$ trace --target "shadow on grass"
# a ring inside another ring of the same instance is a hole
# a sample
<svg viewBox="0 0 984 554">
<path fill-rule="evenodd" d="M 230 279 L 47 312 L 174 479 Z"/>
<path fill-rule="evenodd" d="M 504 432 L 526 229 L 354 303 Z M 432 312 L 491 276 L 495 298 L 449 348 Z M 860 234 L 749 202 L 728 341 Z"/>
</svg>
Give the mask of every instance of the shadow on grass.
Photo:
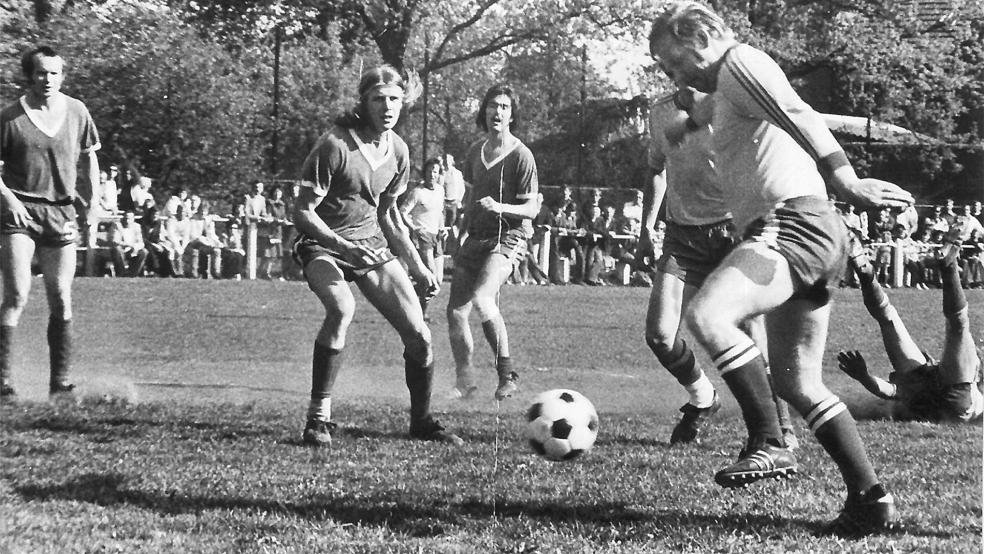
<svg viewBox="0 0 984 554">
<path fill-rule="evenodd" d="M 617 529 L 623 537 L 637 535 L 641 540 L 655 532 L 678 532 L 681 527 L 704 533 L 710 528 L 753 530 L 762 533 L 772 529 L 785 532 L 792 527 L 810 533 L 817 531 L 825 522 L 736 513 L 722 516 L 675 510 L 653 511 L 634 507 L 618 502 L 539 501 L 531 502 L 470 499 L 455 503 L 415 503 L 393 491 L 354 497 L 318 493 L 306 501 L 294 502 L 236 496 L 211 496 L 182 494 L 176 491 L 164 494 L 147 492 L 127 487 L 127 475 L 113 472 L 85 474 L 61 484 L 44 486 L 27 484 L 13 487 L 15 491 L 28 501 L 50 501 L 57 500 L 85 502 L 103 506 L 130 505 L 167 515 L 196 514 L 210 510 L 240 510 L 248 512 L 273 513 L 319 521 L 382 527 L 414 537 L 433 537 L 445 534 L 449 527 L 472 526 L 478 521 L 503 523 L 502 519 L 531 519 L 547 521 L 555 525 L 595 526 L 595 532 L 603 534 Z M 954 538 L 953 533 L 906 528 L 905 534 L 933 538 Z"/>
</svg>

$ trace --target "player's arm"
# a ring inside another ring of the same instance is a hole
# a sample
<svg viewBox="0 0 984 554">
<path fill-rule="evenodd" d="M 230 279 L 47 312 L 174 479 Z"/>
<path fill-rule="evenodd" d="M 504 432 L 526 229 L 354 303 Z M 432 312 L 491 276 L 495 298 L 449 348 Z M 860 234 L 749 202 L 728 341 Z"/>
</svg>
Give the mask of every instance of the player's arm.
<svg viewBox="0 0 984 554">
<path fill-rule="evenodd" d="M 2 199 L 2 204 L 6 206 L 12 217 L 13 223 L 19 227 L 24 226 L 27 222 L 33 220 L 21 201 L 16 196 L 10 188 L 6 186 L 2 178 L 2 162 L 0 162 L 0 199 Z"/>
<path fill-rule="evenodd" d="M 820 171 L 828 185 L 847 201 L 861 207 L 906 207 L 914 202 L 912 195 L 894 184 L 877 179 L 858 177 L 844 152 L 828 128 L 822 116 L 799 97 L 778 64 L 765 53 L 749 48 L 734 49 L 726 57 L 722 71 L 727 72 L 735 86 L 720 88 L 718 92 L 726 97 L 739 109 L 749 116 L 767 121 L 787 132 L 798 144 L 816 160 Z"/>
<path fill-rule="evenodd" d="M 479 199 L 477 203 L 481 208 L 507 218 L 532 220 L 539 213 L 540 205 L 538 198 L 538 179 L 535 161 L 531 153 L 524 148 L 517 163 L 517 187 L 516 202 L 510 203 L 499 202 L 488 196 Z"/>
<path fill-rule="evenodd" d="M 893 400 L 897 399 L 897 389 L 895 385 L 884 379 L 871 374 L 868 370 L 866 362 L 860 352 L 856 351 L 843 351 L 839 352 L 837 357 L 839 369 L 857 381 L 874 395 L 887 400 Z"/>
</svg>

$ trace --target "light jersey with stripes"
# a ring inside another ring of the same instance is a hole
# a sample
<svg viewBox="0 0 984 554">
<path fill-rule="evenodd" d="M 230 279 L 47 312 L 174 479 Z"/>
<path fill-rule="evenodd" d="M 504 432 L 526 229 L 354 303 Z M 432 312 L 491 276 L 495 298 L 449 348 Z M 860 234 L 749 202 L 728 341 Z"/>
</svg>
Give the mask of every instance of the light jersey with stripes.
<svg viewBox="0 0 984 554">
<path fill-rule="evenodd" d="M 445 191 L 443 186 L 435 185 L 432 189 L 422 184 L 409 189 L 405 200 L 404 211 L 408 215 L 408 219 L 412 228 L 422 230 L 434 235 L 438 233 L 443 223 L 444 217 L 444 209 Z"/>
<path fill-rule="evenodd" d="M 496 237 L 513 229 L 521 229 L 527 238 L 532 237 L 532 224 L 530 218 L 521 218 L 503 217 L 488 211 L 478 208 L 478 199 L 488 196 L 500 203 L 513 204 L 536 197 L 538 193 L 538 181 L 536 165 L 531 151 L 518 139 L 514 138 L 514 143 L 508 151 L 493 160 L 486 160 L 483 149 L 487 141 L 483 139 L 473 144 L 470 148 L 462 171 L 465 181 L 472 185 L 466 210 L 467 228 L 469 234 L 477 238 L 487 238 Z"/>
<path fill-rule="evenodd" d="M 686 134 L 682 143 L 677 146 L 670 145 L 666 138 L 664 131 L 671 122 L 683 113 L 674 103 L 672 94 L 655 101 L 649 113 L 651 138 L 648 151 L 648 162 L 651 168 L 658 173 L 665 169 L 666 188 L 663 203 L 668 221 L 684 226 L 705 225 L 727 220 L 732 216 L 725 201 L 727 193 L 716 171 L 711 141 L 711 127 L 706 125 Z M 704 101 L 710 101 L 711 96 L 707 96 Z"/>
<path fill-rule="evenodd" d="M 386 131 L 381 139 L 385 149 L 378 154 L 360 139 L 355 131 L 335 126 L 324 134 L 303 164 L 301 175 L 301 186 L 310 187 L 317 196 L 323 197 L 314 212 L 336 233 L 346 239 L 364 239 L 381 234 L 377 212 L 380 195 L 397 197 L 406 191 L 409 175 L 409 155 L 407 146 L 401 138 L 391 131 Z"/>
<path fill-rule="evenodd" d="M 754 219 L 768 213 L 777 203 L 794 197 L 815 196 L 826 198 L 826 186 L 817 164 L 843 157 L 843 152 L 819 114 L 799 97 L 778 65 L 767 54 L 748 45 L 740 44 L 728 51 L 718 73 L 713 116 L 714 129 L 713 143 L 718 173 L 727 177 L 729 194 L 726 199 L 732 210 L 736 226 L 741 230 Z"/>
<path fill-rule="evenodd" d="M 48 128 L 40 121 L 33 117 L 24 98 L 0 111 L 0 159 L 3 163 L 2 172 L 5 185 L 22 197 L 33 198 L 54 202 L 68 200 L 76 197 L 77 166 L 80 155 L 99 150 L 100 144 L 97 129 L 86 106 L 79 100 L 61 94 L 64 103 L 65 115 L 54 127 Z"/>
</svg>

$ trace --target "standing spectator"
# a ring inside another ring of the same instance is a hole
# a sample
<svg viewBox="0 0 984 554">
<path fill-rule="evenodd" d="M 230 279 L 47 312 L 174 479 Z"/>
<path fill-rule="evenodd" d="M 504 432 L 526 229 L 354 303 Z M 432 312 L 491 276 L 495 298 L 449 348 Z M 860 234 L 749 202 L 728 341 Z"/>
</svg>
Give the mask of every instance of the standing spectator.
<svg viewBox="0 0 984 554">
<path fill-rule="evenodd" d="M 946 233 L 949 229 L 949 223 L 943 214 L 943 206 L 934 206 L 932 214 L 923 220 L 923 229 L 926 229 L 930 231 L 939 231 Z"/>
<path fill-rule="evenodd" d="M 157 204 L 151 191 L 152 187 L 152 179 L 148 177 L 140 177 L 133 186 L 129 188 L 131 198 L 136 210 L 146 209 L 147 205 L 156 206 Z M 166 218 L 166 214 L 160 214 L 158 210 L 158 215 Z"/>
<path fill-rule="evenodd" d="M 178 186 L 173 189 L 172 194 L 165 203 L 164 209 L 162 215 L 167 218 L 175 218 L 178 211 L 179 207 L 183 209 L 186 218 L 190 215 L 189 208 L 189 199 L 187 190 L 182 186 Z"/>
<path fill-rule="evenodd" d="M 984 208 L 982 208 L 982 201 L 974 201 L 972 211 L 971 213 L 978 221 L 984 227 Z"/>
<path fill-rule="evenodd" d="M 32 281 L 32 260 L 37 253 L 49 306 L 47 337 L 50 353 L 49 394 L 72 394 L 74 386 L 69 380 L 73 336 L 71 292 L 76 266 L 76 243 L 80 235 L 73 204 L 78 194 L 88 192 L 92 196 L 80 199 L 86 206 L 98 201 L 100 185 L 96 151 L 101 147 L 97 130 L 85 104 L 61 92 L 64 76 L 64 59 L 50 47 L 40 46 L 27 51 L 21 59 L 21 68 L 28 85 L 24 95 L 0 112 L 0 270 L 3 286 L 3 297 L 0 303 L 0 399 L 14 397 L 10 366 L 15 331 L 28 299 Z M 77 178 L 82 186 L 76 189 Z"/>
<path fill-rule="evenodd" d="M 463 242 L 456 253 L 447 313 L 450 341 L 456 369 L 456 393 L 468 398 L 476 388 L 472 371 L 473 341 L 468 317 L 474 307 L 480 319 L 484 336 L 494 354 L 498 385 L 493 396 L 499 401 L 511 397 L 518 389 L 518 375 L 513 367 L 506 326 L 498 305 L 499 291 L 512 272 L 513 265 L 526 254 L 527 241 L 532 234 L 532 220 L 540 210 L 537 204 L 538 183 L 535 160 L 530 150 L 513 132 L 519 118 L 519 106 L 513 89 L 505 84 L 495 84 L 487 90 L 476 117 L 477 126 L 485 133 L 485 138 L 471 145 L 463 172 L 465 180 L 472 186 L 469 198 L 465 205 Z"/>
<path fill-rule="evenodd" d="M 849 235 L 827 198 L 827 184 L 849 203 L 900 208 L 913 202 L 910 194 L 889 182 L 858 177 L 821 117 L 797 95 L 781 68 L 766 53 L 739 41 L 720 16 L 697 2 L 673 2 L 655 19 L 650 36 L 650 51 L 676 85 L 714 94 L 713 141 L 717 171 L 728 179 L 734 223 L 747 236 L 709 276 L 706 283 L 693 299 L 688 325 L 722 372 L 764 362 L 751 338 L 738 326 L 752 315 L 765 314 L 770 363 L 784 370 L 773 373 L 777 393 L 803 415 L 821 445 L 839 468 L 848 494 L 843 510 L 823 532 L 847 536 L 867 535 L 896 527 L 898 519 L 894 501 L 877 476 L 851 414 L 841 400 L 822 383 L 822 362 L 830 311 L 828 284 L 841 276 Z M 739 486 L 773 474 L 776 461 L 767 445 L 750 444 L 733 464 L 719 471 L 714 478 L 722 486 Z M 711 120 L 692 113 L 670 136 L 680 135 Z M 767 380 L 756 391 L 762 402 L 767 395 Z"/>
<path fill-rule="evenodd" d="M 904 227 L 905 237 L 911 237 L 918 229 L 919 223 L 919 215 L 914 205 L 910 205 L 900 211 L 895 217 L 895 227 L 893 227 L 893 234 L 897 234 L 897 226 L 901 225 Z"/>
<path fill-rule="evenodd" d="M 956 216 L 954 222 L 951 226 L 950 234 L 953 239 L 962 242 L 968 240 L 975 232 L 979 233 L 984 233 L 984 227 L 973 214 L 971 205 L 964 205 L 960 214 Z"/>
<path fill-rule="evenodd" d="M 592 208 L 592 219 L 585 228 L 587 249 L 586 260 L 586 270 L 583 283 L 590 286 L 602 286 L 606 284 L 601 277 L 606 265 L 606 255 L 608 251 L 610 236 L 614 222 L 614 207 L 605 204 Z"/>
<path fill-rule="evenodd" d="M 257 253 L 259 259 L 258 272 L 261 277 L 268 280 L 273 279 L 272 268 L 275 263 L 282 264 L 283 254 L 283 246 L 284 226 L 287 220 L 282 188 L 278 185 L 273 185 L 270 190 L 270 196 L 266 203 L 266 214 L 260 226 L 260 234 L 263 238 L 257 242 L 263 247 Z M 283 266 L 281 265 L 279 280 L 285 280 Z"/>
<path fill-rule="evenodd" d="M 108 172 L 101 172 L 101 186 L 102 194 L 100 200 L 100 206 L 103 212 L 109 214 L 116 214 L 118 211 L 118 189 L 115 181 Z"/>
<path fill-rule="evenodd" d="M 949 226 L 952 227 L 956 220 L 958 215 L 955 210 L 955 204 L 953 198 L 947 198 L 945 201 L 944 206 L 942 211 L 942 215 L 946 220 Z"/>
<path fill-rule="evenodd" d="M 459 222 L 459 213 L 461 209 L 466 190 L 466 185 L 462 173 L 455 165 L 455 160 L 452 154 L 447 153 L 444 158 L 443 176 L 444 192 L 444 217 L 443 226 L 455 230 Z"/>
<path fill-rule="evenodd" d="M 444 171 L 440 158 L 431 158 L 424 163 L 424 181 L 413 188 L 404 196 L 401 210 L 408 224 L 411 240 L 421 260 L 434 275 L 439 283 L 443 280 L 444 271 L 442 241 L 444 232 L 442 227 L 445 203 L 445 192 L 442 182 Z M 433 293 L 425 288 L 423 283 L 414 283 L 425 321 L 429 321 L 427 309 Z"/>
<path fill-rule="evenodd" d="M 963 241 L 960 256 L 961 280 L 964 288 L 980 288 L 984 283 L 984 232 L 979 229 L 974 229 L 967 240 Z"/>
<path fill-rule="evenodd" d="M 603 195 L 601 188 L 591 188 L 589 198 L 582 204 L 580 212 L 581 227 L 584 228 L 590 226 L 595 216 L 595 208 L 601 209 L 601 202 Z"/>
<path fill-rule="evenodd" d="M 620 232 L 638 237 L 640 234 L 642 226 L 643 208 L 643 198 L 644 194 L 642 190 L 636 190 L 633 199 L 623 205 L 621 213 L 622 220 L 624 225 Z"/>
<path fill-rule="evenodd" d="M 896 247 L 902 250 L 903 276 L 903 286 L 921 289 L 925 288 L 923 281 L 923 268 L 921 258 L 921 253 L 922 247 L 915 236 L 907 236 L 904 231 L 904 227 L 899 227 L 900 231 L 895 237 Z M 848 269 L 853 272 L 853 269 Z"/>
<path fill-rule="evenodd" d="M 136 277 L 142 275 L 148 251 L 145 247 L 142 229 L 136 222 L 134 212 L 124 212 L 120 221 L 114 223 L 110 230 L 108 240 L 116 276 L 123 276 Z"/>
<path fill-rule="evenodd" d="M 288 280 L 298 280 L 303 279 L 299 266 L 292 255 L 292 247 L 297 235 L 293 220 L 294 207 L 300 191 L 300 186 L 297 182 L 293 182 L 289 189 L 289 194 L 285 194 L 284 200 L 285 222 L 282 227 L 284 235 L 282 240 L 284 245 L 281 266 L 283 268 L 284 278 Z"/>
<path fill-rule="evenodd" d="M 882 208 L 875 211 L 875 217 L 870 221 L 869 236 L 876 240 L 880 240 L 885 232 L 891 233 L 894 227 L 895 223 L 889 208 Z"/>
<path fill-rule="evenodd" d="M 242 228 L 244 235 L 244 245 L 248 251 L 252 247 L 256 257 L 262 256 L 262 252 L 268 245 L 263 224 L 267 217 L 267 200 L 265 194 L 265 184 L 258 180 L 253 182 L 245 197 L 245 216 Z M 255 234 L 249 232 L 251 227 L 255 228 Z M 255 244 L 249 244 L 255 236 Z"/>
<path fill-rule="evenodd" d="M 357 306 L 349 284 L 354 282 L 366 298 L 397 331 L 404 346 L 404 374 L 410 398 L 410 437 L 462 445 L 461 438 L 445 430 L 430 412 L 434 360 L 430 333 L 415 297 L 411 278 L 422 287 L 436 292 L 440 284 L 414 250 L 396 200 L 406 189 L 411 169 L 407 144 L 393 130 L 404 106 L 416 92 L 391 66 L 380 66 L 365 72 L 359 82 L 357 106 L 336 119 L 334 126 L 321 136 L 302 166 L 302 188 L 295 207 L 295 221 L 300 236 L 295 248 L 310 289 L 324 305 L 326 314 L 315 341 L 312 360 L 312 389 L 302 441 L 312 445 L 329 445 L 332 391 L 342 365 L 342 356 L 348 330 Z M 394 251 L 407 268 L 394 258 Z"/>
<path fill-rule="evenodd" d="M 174 214 L 165 220 L 163 241 L 167 247 L 167 251 L 173 270 L 174 276 L 181 277 L 185 275 L 184 266 L 184 253 L 191 239 L 191 228 L 184 203 L 179 203 L 176 207 Z"/>
<path fill-rule="evenodd" d="M 879 237 L 876 243 L 873 244 L 874 252 L 873 262 L 875 278 L 883 288 L 891 288 L 889 283 L 891 275 L 892 254 L 894 245 L 893 235 L 892 231 L 883 231 Z M 895 226 L 899 233 L 904 232 L 904 226 Z"/>
</svg>

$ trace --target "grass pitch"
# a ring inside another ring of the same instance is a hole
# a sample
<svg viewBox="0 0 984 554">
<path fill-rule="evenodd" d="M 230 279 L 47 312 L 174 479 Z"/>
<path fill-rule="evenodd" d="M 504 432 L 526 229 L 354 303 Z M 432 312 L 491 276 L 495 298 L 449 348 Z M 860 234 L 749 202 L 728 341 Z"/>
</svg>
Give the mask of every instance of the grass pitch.
<svg viewBox="0 0 984 554">
<path fill-rule="evenodd" d="M 46 351 L 43 341 L 46 310 L 39 281 L 18 331 L 14 357 L 15 383 L 24 401 L 0 408 L 0 552 L 981 552 L 982 440 L 981 426 L 940 426 L 886 421 L 886 403 L 873 399 L 834 368 L 837 349 L 860 348 L 876 370 L 888 371 L 876 325 L 867 316 L 856 290 L 838 291 L 826 358 L 828 385 L 851 406 L 881 477 L 897 497 L 907 531 L 856 542 L 812 537 L 812 532 L 835 515 L 843 500 L 839 473 L 798 419 L 801 474 L 789 482 L 759 483 L 736 493 L 713 485 L 712 473 L 732 460 L 744 440 L 740 414 L 730 394 L 703 444 L 670 448 L 667 439 L 686 395 L 655 361 L 641 339 L 647 288 L 505 287 L 501 301 L 523 385 L 521 396 L 496 407 L 490 354 L 479 341 L 480 398 L 467 404 L 445 397 L 454 379 L 442 313 L 446 292 L 435 302 L 433 330 L 438 370 L 433 405 L 440 418 L 468 441 L 463 449 L 406 440 L 407 406 L 399 341 L 387 324 L 361 299 L 349 341 L 346 367 L 339 381 L 334 418 L 340 425 L 331 449 L 310 449 L 299 443 L 310 376 L 311 343 L 322 316 L 315 297 L 300 283 L 79 279 L 74 287 L 78 352 L 75 376 L 86 402 L 76 407 L 45 403 Z M 571 463 L 549 463 L 533 456 L 521 438 L 525 406 L 536 392 L 559 387 L 578 389 L 591 399 L 601 415 L 600 439 L 593 450 Z M 914 336 L 935 356 L 943 339 L 939 290 L 889 292 Z M 968 291 L 976 337 L 984 331 L 984 293 Z"/>
</svg>

